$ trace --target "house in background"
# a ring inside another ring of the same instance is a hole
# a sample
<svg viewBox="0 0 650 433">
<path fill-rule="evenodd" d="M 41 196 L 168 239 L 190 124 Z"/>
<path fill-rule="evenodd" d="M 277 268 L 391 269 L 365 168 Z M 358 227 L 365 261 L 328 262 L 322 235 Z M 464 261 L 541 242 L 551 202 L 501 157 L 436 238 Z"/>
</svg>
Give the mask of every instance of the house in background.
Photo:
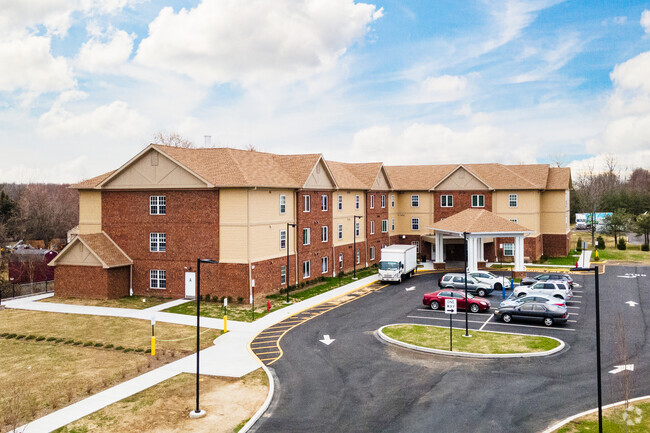
<svg viewBox="0 0 650 433">
<path fill-rule="evenodd" d="M 79 234 L 50 265 L 55 266 L 56 296 L 120 297 L 132 294 L 193 297 L 197 257 L 218 260 L 218 264 L 201 267 L 201 292 L 246 299 L 253 293 L 261 294 L 322 276 L 333 276 L 379 262 L 381 247 L 394 243 L 416 244 L 421 258 L 434 258 L 435 240 L 432 224 L 467 208 L 485 209 L 530 229 L 534 233 L 525 240 L 526 256 L 533 260 L 546 255 L 566 255 L 569 249 L 568 202 L 570 171 L 542 165 L 505 166 L 497 164 L 386 167 L 380 163 L 344 163 L 325 160 L 320 154 L 282 155 L 225 148 L 186 149 L 152 144 L 116 170 L 72 186 L 79 190 Z M 484 252 L 488 261 L 514 253 L 507 239 L 485 239 Z M 458 239 L 444 239 L 445 257 L 451 261 L 459 255 Z"/>
</svg>

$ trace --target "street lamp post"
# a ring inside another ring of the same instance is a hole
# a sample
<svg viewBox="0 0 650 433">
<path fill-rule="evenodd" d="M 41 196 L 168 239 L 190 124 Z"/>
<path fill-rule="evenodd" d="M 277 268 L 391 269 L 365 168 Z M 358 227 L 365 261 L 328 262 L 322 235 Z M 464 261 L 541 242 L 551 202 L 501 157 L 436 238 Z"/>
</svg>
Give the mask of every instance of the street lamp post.
<svg viewBox="0 0 650 433">
<path fill-rule="evenodd" d="M 597 370 L 597 379 L 598 401 L 598 419 L 599 433 L 603 433 L 602 420 L 602 391 L 601 368 L 601 352 L 600 337 L 599 290 L 599 279 L 598 266 L 596 265 L 589 268 L 572 268 L 576 271 L 593 271 L 595 276 L 595 299 L 596 321 L 596 328 Z"/>
<path fill-rule="evenodd" d="M 289 294 L 289 288 L 290 284 L 289 275 L 289 265 L 290 261 L 289 248 L 289 228 L 292 227 L 296 227 L 296 223 L 287 223 L 286 240 L 287 255 L 287 259 L 286 272 L 285 272 L 287 288 L 286 287 L 287 295 L 286 303 L 290 303 Z M 297 251 L 296 249 L 296 253 L 297 255 Z"/>
<path fill-rule="evenodd" d="M 200 357 L 200 286 L 200 263 L 210 263 L 215 264 L 219 261 L 208 259 L 203 259 L 197 258 L 197 267 L 196 290 L 197 314 L 196 337 L 196 410 L 190 412 L 190 418 L 200 418 L 205 416 L 205 411 L 199 409 L 199 373 L 200 363 L 199 365 Z"/>
<path fill-rule="evenodd" d="M 356 264 L 357 260 L 356 239 L 356 235 L 357 231 L 356 222 L 357 218 L 361 219 L 362 217 L 363 216 L 354 215 L 353 221 L 354 223 L 353 230 L 354 228 L 354 239 L 353 243 L 354 245 L 353 258 L 354 266 L 353 279 L 357 280 L 356 279 Z"/>
</svg>

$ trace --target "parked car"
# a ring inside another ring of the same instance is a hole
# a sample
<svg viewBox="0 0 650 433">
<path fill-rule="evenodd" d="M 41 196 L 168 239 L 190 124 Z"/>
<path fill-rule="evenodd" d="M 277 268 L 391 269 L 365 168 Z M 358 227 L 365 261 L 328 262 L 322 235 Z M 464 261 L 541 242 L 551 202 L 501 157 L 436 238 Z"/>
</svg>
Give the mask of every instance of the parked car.
<svg viewBox="0 0 650 433">
<path fill-rule="evenodd" d="M 549 304 L 566 307 L 566 301 L 560 298 L 549 295 L 539 293 L 535 293 L 530 295 L 519 297 L 513 294 L 505 300 L 499 304 L 499 308 L 510 306 L 520 305 L 524 303 L 531 302 L 536 302 Z"/>
<path fill-rule="evenodd" d="M 456 273 L 450 273 L 444 275 L 439 281 L 439 287 L 444 288 L 451 288 L 464 291 L 465 283 L 464 274 Z M 481 297 L 491 293 L 494 289 L 490 284 L 481 282 L 473 277 L 468 275 L 467 284 L 467 291 L 470 293 L 475 294 Z"/>
<path fill-rule="evenodd" d="M 469 311 L 475 313 L 489 310 L 490 306 L 490 302 L 486 299 L 468 294 L 466 300 L 463 292 L 455 290 L 443 289 L 438 291 L 430 293 L 426 293 L 423 298 L 423 304 L 429 306 L 432 310 L 445 309 L 445 300 L 453 298 L 457 300 L 457 307 L 460 309 L 466 309 L 469 303 Z"/>
<path fill-rule="evenodd" d="M 507 289 L 509 289 L 511 285 L 509 279 L 504 276 L 499 276 L 487 271 L 480 271 L 476 272 L 473 272 L 469 274 L 480 282 L 490 284 L 494 290 L 500 290 L 504 287 Z"/>
<path fill-rule="evenodd" d="M 521 297 L 536 294 L 543 294 L 563 299 L 564 301 L 570 300 L 573 296 L 573 292 L 566 282 L 556 280 L 552 282 L 539 282 L 532 285 L 516 287 L 513 292 L 514 296 Z"/>
<path fill-rule="evenodd" d="M 537 319 L 541 319 L 546 326 L 551 326 L 555 323 L 566 323 L 569 317 L 566 307 L 536 302 L 527 302 L 519 305 L 501 307 L 494 311 L 495 317 L 502 320 L 506 323 L 510 323 L 514 318 Z"/>
<path fill-rule="evenodd" d="M 538 282 L 544 282 L 548 281 L 550 282 L 559 281 L 563 281 L 567 282 L 570 288 L 573 289 L 573 280 L 571 276 L 567 274 L 540 274 L 533 277 L 527 277 L 522 279 L 521 285 L 530 285 L 534 284 Z"/>
</svg>

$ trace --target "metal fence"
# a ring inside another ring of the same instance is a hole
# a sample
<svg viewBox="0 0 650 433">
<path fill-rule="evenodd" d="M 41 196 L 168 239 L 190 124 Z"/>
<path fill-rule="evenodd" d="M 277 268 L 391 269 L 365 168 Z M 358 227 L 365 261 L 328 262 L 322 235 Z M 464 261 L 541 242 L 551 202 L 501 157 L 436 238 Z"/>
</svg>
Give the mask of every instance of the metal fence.
<svg viewBox="0 0 650 433">
<path fill-rule="evenodd" d="M 40 294 L 49 293 L 54 291 L 54 281 L 44 281 L 46 282 L 41 282 L 21 284 L 12 284 L 3 282 L 0 286 L 1 301 L 8 300 L 25 296 Z"/>
</svg>

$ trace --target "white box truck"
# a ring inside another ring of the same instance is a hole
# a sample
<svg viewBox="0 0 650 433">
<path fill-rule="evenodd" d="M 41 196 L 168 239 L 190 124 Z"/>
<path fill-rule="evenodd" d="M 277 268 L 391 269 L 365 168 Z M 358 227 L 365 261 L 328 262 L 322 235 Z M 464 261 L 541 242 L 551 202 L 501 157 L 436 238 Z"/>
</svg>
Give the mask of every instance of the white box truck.
<svg viewBox="0 0 650 433">
<path fill-rule="evenodd" d="M 383 282 L 401 282 L 406 277 L 412 276 L 417 266 L 417 250 L 415 245 L 391 245 L 381 249 L 381 259 L 379 263 L 379 279 Z"/>
</svg>

